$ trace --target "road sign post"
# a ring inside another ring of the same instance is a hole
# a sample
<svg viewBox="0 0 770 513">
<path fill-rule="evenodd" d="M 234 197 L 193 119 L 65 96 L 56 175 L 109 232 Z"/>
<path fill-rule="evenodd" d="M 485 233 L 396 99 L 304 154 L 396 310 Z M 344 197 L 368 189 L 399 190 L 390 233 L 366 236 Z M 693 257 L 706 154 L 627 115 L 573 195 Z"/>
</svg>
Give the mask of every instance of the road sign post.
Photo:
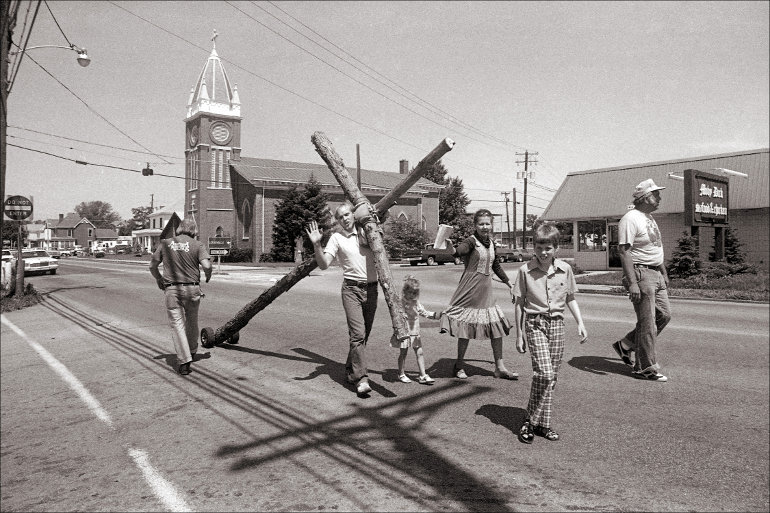
<svg viewBox="0 0 770 513">
<path fill-rule="evenodd" d="M 22 230 L 22 224 L 23 220 L 31 216 L 33 212 L 33 204 L 31 200 L 23 196 L 14 195 L 7 198 L 4 203 L 4 212 L 6 217 L 18 222 L 17 255 L 16 267 L 17 271 L 16 278 L 16 286 L 15 297 L 21 297 L 24 293 L 24 265 L 22 257 L 22 245 L 23 241 Z"/>
<path fill-rule="evenodd" d="M 208 242 L 208 246 L 209 256 L 217 256 L 217 268 L 218 266 L 217 274 L 221 274 L 221 256 L 226 256 L 229 254 L 231 246 L 231 237 L 209 237 Z"/>
</svg>

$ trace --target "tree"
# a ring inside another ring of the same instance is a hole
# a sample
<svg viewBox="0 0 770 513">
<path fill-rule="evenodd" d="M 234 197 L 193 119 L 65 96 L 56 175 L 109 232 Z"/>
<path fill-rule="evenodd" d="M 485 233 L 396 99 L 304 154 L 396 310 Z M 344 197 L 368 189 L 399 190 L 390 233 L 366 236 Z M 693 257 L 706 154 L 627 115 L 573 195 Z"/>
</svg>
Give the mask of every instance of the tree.
<svg viewBox="0 0 770 513">
<path fill-rule="evenodd" d="M 446 177 L 447 171 L 441 160 L 438 160 L 422 177 L 433 182 L 440 185 L 445 185 L 447 181 Z M 412 171 L 415 169 L 413 167 Z"/>
<path fill-rule="evenodd" d="M 82 202 L 73 208 L 77 215 L 88 220 L 98 228 L 113 228 L 120 222 L 121 218 L 119 214 L 113 210 L 113 207 L 108 203 L 100 201 L 92 201 L 88 202 Z"/>
<path fill-rule="evenodd" d="M 131 209 L 132 213 L 132 218 L 125 223 L 129 227 L 133 230 L 143 229 L 149 227 L 149 217 L 153 212 L 153 208 L 150 206 L 140 206 Z"/>
<path fill-rule="evenodd" d="M 684 232 L 677 242 L 677 247 L 674 251 L 672 257 L 667 266 L 667 271 L 670 276 L 684 278 L 698 274 L 700 272 L 701 264 L 698 238 Z"/>
<path fill-rule="evenodd" d="M 327 207 L 328 195 L 323 193 L 321 185 L 312 175 L 310 181 L 301 189 L 296 185 L 291 187 L 281 201 L 276 207 L 275 220 L 272 237 L 273 246 L 270 252 L 271 261 L 290 262 L 294 260 L 295 245 L 298 237 L 303 238 L 303 248 L 306 254 L 312 254 L 313 250 L 312 245 L 306 235 L 305 229 L 311 220 L 316 220 L 323 231 L 331 226 L 331 216 Z"/>
<path fill-rule="evenodd" d="M 416 250 L 422 249 L 428 238 L 427 232 L 423 230 L 414 222 L 402 217 L 393 220 L 389 220 L 385 223 L 384 230 L 383 243 L 387 251 L 390 258 L 400 258 L 405 251 Z"/>
<path fill-rule="evenodd" d="M 5 245 L 7 240 L 11 247 L 16 247 L 18 239 L 19 224 L 17 221 L 3 220 L 2 223 L 2 235 L 3 245 Z M 22 224 L 22 244 L 24 244 L 24 240 L 26 240 L 28 232 L 25 224 Z"/>
</svg>

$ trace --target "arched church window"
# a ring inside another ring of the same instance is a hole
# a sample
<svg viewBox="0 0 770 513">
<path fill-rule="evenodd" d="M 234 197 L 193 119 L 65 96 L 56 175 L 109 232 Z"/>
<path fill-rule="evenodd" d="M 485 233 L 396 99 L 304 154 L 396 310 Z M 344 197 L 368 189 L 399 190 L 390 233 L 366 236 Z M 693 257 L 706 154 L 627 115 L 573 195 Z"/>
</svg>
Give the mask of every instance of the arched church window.
<svg viewBox="0 0 770 513">
<path fill-rule="evenodd" d="M 252 217 L 251 208 L 250 204 L 248 200 L 244 200 L 242 208 L 242 229 L 243 227 L 242 236 L 242 240 L 248 240 L 250 236 L 250 232 Z"/>
<path fill-rule="evenodd" d="M 399 213 L 398 218 L 398 219 L 403 221 L 407 221 L 408 219 L 407 215 L 403 211 Z"/>
</svg>

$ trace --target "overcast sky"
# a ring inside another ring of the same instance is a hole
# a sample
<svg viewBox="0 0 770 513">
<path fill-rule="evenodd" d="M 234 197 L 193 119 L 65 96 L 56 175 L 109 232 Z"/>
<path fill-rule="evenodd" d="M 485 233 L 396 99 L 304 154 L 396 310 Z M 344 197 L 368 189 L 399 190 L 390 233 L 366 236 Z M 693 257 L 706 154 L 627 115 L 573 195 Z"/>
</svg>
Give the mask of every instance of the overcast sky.
<svg viewBox="0 0 770 513">
<path fill-rule="evenodd" d="M 401 158 L 414 165 L 447 136 L 457 143 L 443 161 L 450 175 L 460 177 L 472 202 L 469 210 L 485 207 L 504 215 L 503 192 L 515 188 L 521 202 L 524 182 L 515 178 L 525 150 L 536 154 L 527 212 L 540 214 L 568 172 L 769 147 L 769 2 L 124 2 L 49 1 L 41 5 L 27 45 L 76 45 L 86 48 L 93 61 L 87 69 L 77 65 L 74 52 L 50 48 L 29 50 L 17 72 L 8 106 L 7 193 L 34 197 L 36 220 L 70 213 L 80 201 L 108 201 L 123 218 L 131 217 L 131 207 L 183 204 L 186 103 L 211 50 L 211 31 L 218 30 L 217 51 L 242 100 L 242 156 L 324 164 L 309 141 L 314 131 L 324 131 L 347 166 L 356 166 L 356 144 L 360 145 L 362 168 L 397 172 Z M 16 44 L 29 32 L 28 2 L 22 4 L 14 37 Z M 139 170 L 149 161 L 156 174 L 153 178 L 120 168 Z"/>
</svg>

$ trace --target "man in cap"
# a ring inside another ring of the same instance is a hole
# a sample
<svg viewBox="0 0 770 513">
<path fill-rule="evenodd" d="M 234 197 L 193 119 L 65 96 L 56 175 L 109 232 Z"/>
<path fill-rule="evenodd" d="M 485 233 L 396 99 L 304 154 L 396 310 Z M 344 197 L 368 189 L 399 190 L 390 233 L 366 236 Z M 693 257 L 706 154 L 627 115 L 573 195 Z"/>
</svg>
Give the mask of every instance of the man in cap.
<svg viewBox="0 0 770 513">
<path fill-rule="evenodd" d="M 661 382 L 665 382 L 669 379 L 662 374 L 656 356 L 656 345 L 657 337 L 670 320 L 670 306 L 667 289 L 669 280 L 664 263 L 664 255 L 660 231 L 651 213 L 658 209 L 661 200 L 660 191 L 666 188 L 657 186 L 652 179 L 647 179 L 637 185 L 633 194 L 634 209 L 627 212 L 621 219 L 619 225 L 619 249 L 623 270 L 623 285 L 628 291 L 636 313 L 637 321 L 634 329 L 611 346 L 627 366 L 633 366 L 633 375 L 643 379 Z M 635 362 L 631 360 L 631 352 L 635 352 Z"/>
</svg>

